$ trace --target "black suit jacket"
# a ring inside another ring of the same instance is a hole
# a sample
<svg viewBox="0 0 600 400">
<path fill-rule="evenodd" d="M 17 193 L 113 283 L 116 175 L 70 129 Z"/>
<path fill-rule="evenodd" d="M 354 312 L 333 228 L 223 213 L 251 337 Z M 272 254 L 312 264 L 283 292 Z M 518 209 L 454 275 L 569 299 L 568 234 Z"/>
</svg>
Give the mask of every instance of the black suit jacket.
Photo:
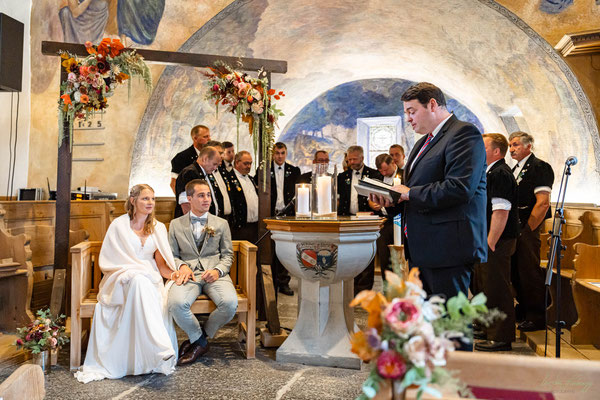
<svg viewBox="0 0 600 400">
<path fill-rule="evenodd" d="M 176 196 L 177 204 L 175 210 L 175 219 L 183 214 L 182 209 L 179 203 L 179 194 L 185 190 L 185 185 L 189 182 L 195 179 L 201 179 L 210 181 L 215 197 L 212 202 L 208 213 L 222 217 L 225 215 L 223 214 L 224 206 L 223 197 L 221 193 L 221 190 L 212 174 L 205 175 L 202 169 L 196 161 L 194 163 L 186 167 L 181 171 L 176 180 Z M 215 202 L 217 202 L 219 210 L 218 215 L 214 212 L 216 212 Z"/>
<path fill-rule="evenodd" d="M 519 216 L 521 227 L 524 227 L 528 220 L 532 210 L 536 202 L 534 191 L 536 187 L 546 186 L 551 188 L 554 180 L 554 173 L 551 166 L 546 162 L 539 159 L 532 153 L 521 170 L 517 178 L 518 192 Z M 551 218 L 551 212 L 549 207 L 545 218 Z"/>
<path fill-rule="evenodd" d="M 171 172 L 173 173 L 180 174 L 182 170 L 188 166 L 196 161 L 198 155 L 193 145 L 188 148 L 180 152 L 173 157 L 171 161 L 171 165 L 172 167 Z"/>
<path fill-rule="evenodd" d="M 298 178 L 296 183 L 300 183 L 311 184 L 312 182 L 312 171 L 308 171 L 308 172 L 301 174 Z"/>
<path fill-rule="evenodd" d="M 518 207 L 518 203 L 517 184 L 510 167 L 506 163 L 504 159 L 500 159 L 494 164 L 486 174 L 487 182 L 487 230 L 489 233 L 492 211 L 492 198 L 501 198 L 507 200 L 511 203 L 511 207 L 507 221 L 504 230 L 501 235 L 500 239 L 512 239 L 517 238 L 519 230 Z"/>
<path fill-rule="evenodd" d="M 241 228 L 247 224 L 247 205 L 242 186 L 233 170 L 232 171 L 230 177 L 230 199 L 233 210 L 232 227 L 233 229 L 237 229 Z M 254 188 L 258 194 L 257 187 L 255 183 Z M 254 183 L 254 179 L 252 178 L 252 182 Z"/>
<path fill-rule="evenodd" d="M 300 176 L 300 169 L 297 167 L 285 162 L 283 167 L 284 169 L 284 185 L 283 189 L 284 201 L 284 206 L 287 206 L 291 202 L 295 195 L 295 185 Z M 271 215 L 275 216 L 275 209 L 277 198 L 277 191 L 275 175 L 277 166 L 273 161 L 271 164 Z M 285 215 L 295 215 L 295 208 L 290 206 Z M 258 178 L 258 173 L 256 175 Z"/>
<path fill-rule="evenodd" d="M 352 175 L 355 171 L 351 169 L 351 168 L 338 175 L 337 183 L 339 199 L 338 215 L 345 216 L 350 215 L 351 188 L 352 182 Z M 383 180 L 382 175 L 376 170 L 365 165 L 362 171 L 361 178 L 365 176 L 374 179 Z M 358 211 L 372 211 L 368 204 L 368 198 L 365 196 L 358 195 Z"/>
<path fill-rule="evenodd" d="M 458 120 L 453 114 L 412 166 L 411 164 L 426 140 L 426 136 L 417 141 L 409 156 L 405 167 L 404 182 L 410 189 L 410 200 L 400 203 L 403 207 L 403 235 L 406 255 L 412 265 L 427 268 L 451 267 L 487 261 L 486 190 L 486 159 L 485 150 L 481 134 L 474 125 Z M 407 228 L 408 237 L 404 237 L 404 227 Z"/>
</svg>

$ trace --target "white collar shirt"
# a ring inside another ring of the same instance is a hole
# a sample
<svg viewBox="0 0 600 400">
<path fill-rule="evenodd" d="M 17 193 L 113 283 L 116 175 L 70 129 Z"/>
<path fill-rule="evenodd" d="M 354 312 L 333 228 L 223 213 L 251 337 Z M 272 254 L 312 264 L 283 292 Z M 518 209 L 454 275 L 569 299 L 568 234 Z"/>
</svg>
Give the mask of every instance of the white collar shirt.
<svg viewBox="0 0 600 400">
<path fill-rule="evenodd" d="M 279 165 L 276 163 L 274 163 L 275 174 L 276 192 L 276 198 L 275 211 L 278 212 L 282 210 L 285 206 L 284 195 L 284 184 L 285 162 L 283 165 Z"/>
<path fill-rule="evenodd" d="M 362 175 L 364 168 L 364 164 L 359 170 L 351 170 L 352 172 L 351 192 L 350 195 L 350 213 L 354 215 L 359 211 L 358 194 L 354 186 L 358 183 Z"/>
<path fill-rule="evenodd" d="M 242 175 L 238 170 L 234 169 L 235 174 L 242 187 L 243 193 L 246 201 L 247 209 L 247 218 L 246 222 L 249 223 L 258 222 L 258 196 L 254 184 L 248 175 Z"/>
<path fill-rule="evenodd" d="M 205 226 L 205 225 L 198 221 L 191 223 L 191 226 L 192 232 L 196 241 L 200 240 L 201 239 L 204 232 Z M 207 219 L 208 217 L 208 212 L 205 212 L 203 215 L 199 216 L 195 215 L 190 209 L 189 215 L 190 219 L 191 222 L 192 217 L 198 218 L 202 218 Z"/>
</svg>

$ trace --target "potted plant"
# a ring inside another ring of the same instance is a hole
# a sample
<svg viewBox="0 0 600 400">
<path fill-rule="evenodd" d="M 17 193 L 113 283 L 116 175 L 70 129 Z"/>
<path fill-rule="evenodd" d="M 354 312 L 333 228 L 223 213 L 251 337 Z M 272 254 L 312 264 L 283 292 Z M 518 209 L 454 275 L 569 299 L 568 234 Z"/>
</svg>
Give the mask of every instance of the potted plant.
<svg viewBox="0 0 600 400">
<path fill-rule="evenodd" d="M 68 342 L 68 340 L 63 323 L 65 316 L 61 315 L 53 317 L 48 309 L 37 311 L 37 317 L 33 322 L 22 328 L 17 328 L 17 332 L 18 338 L 16 342 L 17 347 L 26 349 L 31 351 L 33 363 L 41 366 L 45 374 L 50 373 L 51 359 L 51 355 L 52 351 L 57 352 L 60 347 Z"/>
</svg>

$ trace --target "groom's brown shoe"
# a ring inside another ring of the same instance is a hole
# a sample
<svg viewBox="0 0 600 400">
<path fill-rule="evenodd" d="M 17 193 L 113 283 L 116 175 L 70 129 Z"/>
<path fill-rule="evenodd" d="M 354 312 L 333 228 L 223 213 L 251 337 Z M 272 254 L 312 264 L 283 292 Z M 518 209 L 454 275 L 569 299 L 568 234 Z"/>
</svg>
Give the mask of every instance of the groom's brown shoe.
<svg viewBox="0 0 600 400">
<path fill-rule="evenodd" d="M 190 341 L 187 339 L 183 341 L 179 348 L 178 357 L 181 358 L 189 349 L 191 345 Z"/>
<path fill-rule="evenodd" d="M 207 353 L 209 349 L 209 345 L 207 342 L 206 346 L 202 346 L 199 344 L 191 344 L 189 349 L 183 356 L 179 358 L 177 365 L 180 366 L 186 365 L 194 363 L 197 359 Z"/>
</svg>

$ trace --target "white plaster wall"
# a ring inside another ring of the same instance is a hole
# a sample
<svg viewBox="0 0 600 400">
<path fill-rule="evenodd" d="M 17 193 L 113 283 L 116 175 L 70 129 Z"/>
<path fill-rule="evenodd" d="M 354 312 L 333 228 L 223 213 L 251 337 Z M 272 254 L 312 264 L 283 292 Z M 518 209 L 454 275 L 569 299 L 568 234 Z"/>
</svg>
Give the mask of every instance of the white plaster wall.
<svg viewBox="0 0 600 400">
<path fill-rule="evenodd" d="M 30 104 L 30 31 L 31 0 L 0 0 L 0 11 L 24 24 L 23 65 L 22 91 L 19 96 L 19 116 L 16 128 L 18 134 L 16 148 L 16 159 L 13 190 L 13 197 L 17 194 L 19 188 L 27 187 L 29 152 Z M 14 144 L 17 98 L 17 93 L 14 93 L 13 114 L 11 118 L 11 92 L 0 92 L 0 197 L 7 196 L 9 173 L 9 145 L 11 121 L 13 125 L 13 146 Z"/>
</svg>

